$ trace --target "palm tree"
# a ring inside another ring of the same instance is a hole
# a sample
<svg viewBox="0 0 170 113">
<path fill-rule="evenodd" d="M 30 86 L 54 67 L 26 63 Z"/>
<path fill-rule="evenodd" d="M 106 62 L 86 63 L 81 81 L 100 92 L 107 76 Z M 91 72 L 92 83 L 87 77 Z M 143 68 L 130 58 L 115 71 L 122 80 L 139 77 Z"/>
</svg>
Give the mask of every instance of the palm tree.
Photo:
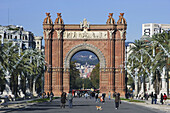
<svg viewBox="0 0 170 113">
<path fill-rule="evenodd" d="M 131 48 L 129 52 L 131 52 L 128 59 L 128 65 L 131 65 L 129 69 L 130 71 L 131 69 L 131 72 L 135 73 L 135 71 L 138 71 L 138 75 L 137 73 L 139 80 L 138 78 L 139 84 L 141 80 L 143 85 L 144 86 L 138 86 L 140 87 L 144 90 L 141 92 L 145 93 L 145 81 L 147 80 L 146 78 L 150 75 L 149 72 L 149 67 L 150 67 L 149 65 L 151 61 L 149 57 L 142 51 L 145 47 L 146 42 L 142 40 L 136 40 L 133 47 Z M 146 49 L 145 51 L 147 51 Z"/>
<path fill-rule="evenodd" d="M 29 78 L 28 76 L 29 80 L 29 84 L 30 82 L 29 86 L 32 93 L 36 91 L 32 91 L 36 89 L 35 88 L 36 84 L 35 84 L 38 78 L 39 78 L 43 75 L 44 71 L 45 62 L 44 58 L 44 54 L 39 50 L 35 50 L 37 49 L 33 50 L 30 50 L 31 54 L 30 53 L 28 57 L 30 58 L 29 60 L 29 64 L 31 65 L 28 65 L 29 73 Z M 38 84 L 40 84 L 39 82 Z"/>
<path fill-rule="evenodd" d="M 168 32 L 163 31 L 165 32 L 158 34 L 157 34 L 153 36 L 151 40 L 153 43 L 154 47 L 156 50 L 155 54 L 156 54 L 155 56 L 155 60 L 152 65 L 153 65 L 153 72 L 155 72 L 155 76 L 154 76 L 156 84 L 155 82 L 155 86 L 156 85 L 155 87 L 159 88 L 156 86 L 160 86 L 158 84 L 160 80 L 161 74 L 159 73 L 163 73 L 162 72 L 165 68 L 166 66 L 167 72 L 169 68 L 170 68 L 168 64 L 169 64 L 170 60 L 169 55 L 170 42 L 169 38 L 170 40 L 170 31 Z M 167 81 L 169 81 L 169 77 L 167 73 Z M 155 90 L 157 91 L 158 94 L 159 92 L 159 90 Z M 170 92 L 168 91 L 167 91 L 168 93 Z M 169 89 L 168 87 L 167 89 Z"/>
</svg>

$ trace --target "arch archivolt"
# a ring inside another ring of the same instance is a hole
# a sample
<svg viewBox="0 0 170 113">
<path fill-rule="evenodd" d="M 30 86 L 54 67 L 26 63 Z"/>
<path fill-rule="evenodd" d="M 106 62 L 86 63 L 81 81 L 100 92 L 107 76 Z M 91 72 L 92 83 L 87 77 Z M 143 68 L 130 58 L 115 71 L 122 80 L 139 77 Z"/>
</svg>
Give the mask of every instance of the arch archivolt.
<svg viewBox="0 0 170 113">
<path fill-rule="evenodd" d="M 73 55 L 79 51 L 84 50 L 88 50 L 96 54 L 99 59 L 100 63 L 100 67 L 101 69 L 105 69 L 106 67 L 106 60 L 102 52 L 95 46 L 91 44 L 83 43 L 78 45 L 77 45 L 70 50 L 67 54 L 64 60 L 64 71 L 67 71 L 65 70 L 70 68 L 70 61 Z"/>
</svg>

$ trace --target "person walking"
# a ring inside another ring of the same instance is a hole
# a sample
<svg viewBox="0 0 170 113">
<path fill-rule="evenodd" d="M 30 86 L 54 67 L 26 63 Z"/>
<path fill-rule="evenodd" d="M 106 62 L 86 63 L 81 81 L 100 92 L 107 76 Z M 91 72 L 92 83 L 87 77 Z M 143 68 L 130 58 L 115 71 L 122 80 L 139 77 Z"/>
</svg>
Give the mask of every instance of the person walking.
<svg viewBox="0 0 170 113">
<path fill-rule="evenodd" d="M 113 94 L 114 99 L 117 93 L 115 91 Z"/>
<path fill-rule="evenodd" d="M 80 91 L 77 91 L 78 96 L 80 99 Z"/>
<path fill-rule="evenodd" d="M 111 95 L 110 90 L 108 94 L 109 100 L 111 99 Z"/>
<path fill-rule="evenodd" d="M 85 94 L 85 98 L 87 99 L 88 95 L 87 91 Z"/>
<path fill-rule="evenodd" d="M 50 102 L 52 102 L 54 94 L 53 93 L 52 91 L 50 94 Z"/>
<path fill-rule="evenodd" d="M 121 104 L 120 95 L 118 94 L 116 94 L 115 99 L 115 109 L 118 109 L 119 105 L 120 102 Z"/>
<path fill-rule="evenodd" d="M 68 98 L 67 96 L 69 103 L 69 108 L 72 108 L 72 104 L 73 98 L 72 91 L 69 91 Z"/>
<path fill-rule="evenodd" d="M 47 92 L 47 98 L 51 97 L 50 96 L 49 92 Z"/>
<path fill-rule="evenodd" d="M 98 102 L 98 95 L 97 91 L 95 95 L 96 103 Z"/>
<path fill-rule="evenodd" d="M 154 97 L 155 104 L 157 104 L 157 94 L 155 92 Z"/>
<path fill-rule="evenodd" d="M 163 94 L 161 92 L 161 94 L 160 100 L 161 98 L 160 102 L 162 103 L 163 106 Z"/>
<path fill-rule="evenodd" d="M 163 104 L 164 102 L 166 105 L 167 96 L 164 92 L 163 100 Z"/>
<path fill-rule="evenodd" d="M 150 96 L 152 100 L 151 99 L 151 104 L 153 104 L 154 98 L 153 91 L 150 95 Z"/>
<path fill-rule="evenodd" d="M 66 93 L 64 91 L 61 95 L 61 108 L 65 108 L 66 98 Z"/>
<path fill-rule="evenodd" d="M 103 93 L 102 94 L 103 102 L 102 101 L 103 105 L 105 101 L 105 95 L 107 94 Z"/>
</svg>

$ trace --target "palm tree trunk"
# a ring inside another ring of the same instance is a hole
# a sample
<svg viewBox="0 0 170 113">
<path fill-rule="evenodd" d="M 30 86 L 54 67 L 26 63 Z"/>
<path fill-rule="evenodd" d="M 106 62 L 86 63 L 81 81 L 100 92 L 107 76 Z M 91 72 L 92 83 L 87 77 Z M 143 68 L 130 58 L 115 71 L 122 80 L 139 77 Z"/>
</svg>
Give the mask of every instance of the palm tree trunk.
<svg viewBox="0 0 170 113">
<path fill-rule="evenodd" d="M 143 89 L 143 93 L 145 94 L 145 75 L 143 75 L 143 87 L 142 85 Z"/>
</svg>

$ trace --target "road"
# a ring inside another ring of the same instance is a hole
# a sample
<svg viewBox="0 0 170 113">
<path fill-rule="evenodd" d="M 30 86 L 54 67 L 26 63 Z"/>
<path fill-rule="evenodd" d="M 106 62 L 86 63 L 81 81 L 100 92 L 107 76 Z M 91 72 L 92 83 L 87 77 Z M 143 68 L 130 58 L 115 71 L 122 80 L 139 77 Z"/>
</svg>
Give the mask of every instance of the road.
<svg viewBox="0 0 170 113">
<path fill-rule="evenodd" d="M 54 102 L 47 102 L 41 103 L 31 106 L 29 106 L 26 108 L 13 111 L 11 112 L 14 113 L 19 113 L 17 112 L 26 113 L 60 113 L 96 113 L 100 112 L 105 113 L 139 113 L 165 113 L 165 112 L 153 109 L 147 108 L 148 107 L 139 106 L 134 104 L 130 104 L 126 102 L 122 102 L 119 109 L 115 109 L 115 107 L 114 100 L 110 100 L 106 99 L 106 102 L 104 104 L 100 103 L 96 103 L 94 100 L 94 99 L 76 98 L 74 98 L 73 107 L 72 109 L 68 108 L 68 102 L 66 103 L 66 107 L 65 109 L 61 109 L 60 106 L 60 100 L 58 99 L 52 101 Z M 98 111 L 96 110 L 96 106 L 102 106 L 103 110 L 102 111 Z"/>
</svg>

